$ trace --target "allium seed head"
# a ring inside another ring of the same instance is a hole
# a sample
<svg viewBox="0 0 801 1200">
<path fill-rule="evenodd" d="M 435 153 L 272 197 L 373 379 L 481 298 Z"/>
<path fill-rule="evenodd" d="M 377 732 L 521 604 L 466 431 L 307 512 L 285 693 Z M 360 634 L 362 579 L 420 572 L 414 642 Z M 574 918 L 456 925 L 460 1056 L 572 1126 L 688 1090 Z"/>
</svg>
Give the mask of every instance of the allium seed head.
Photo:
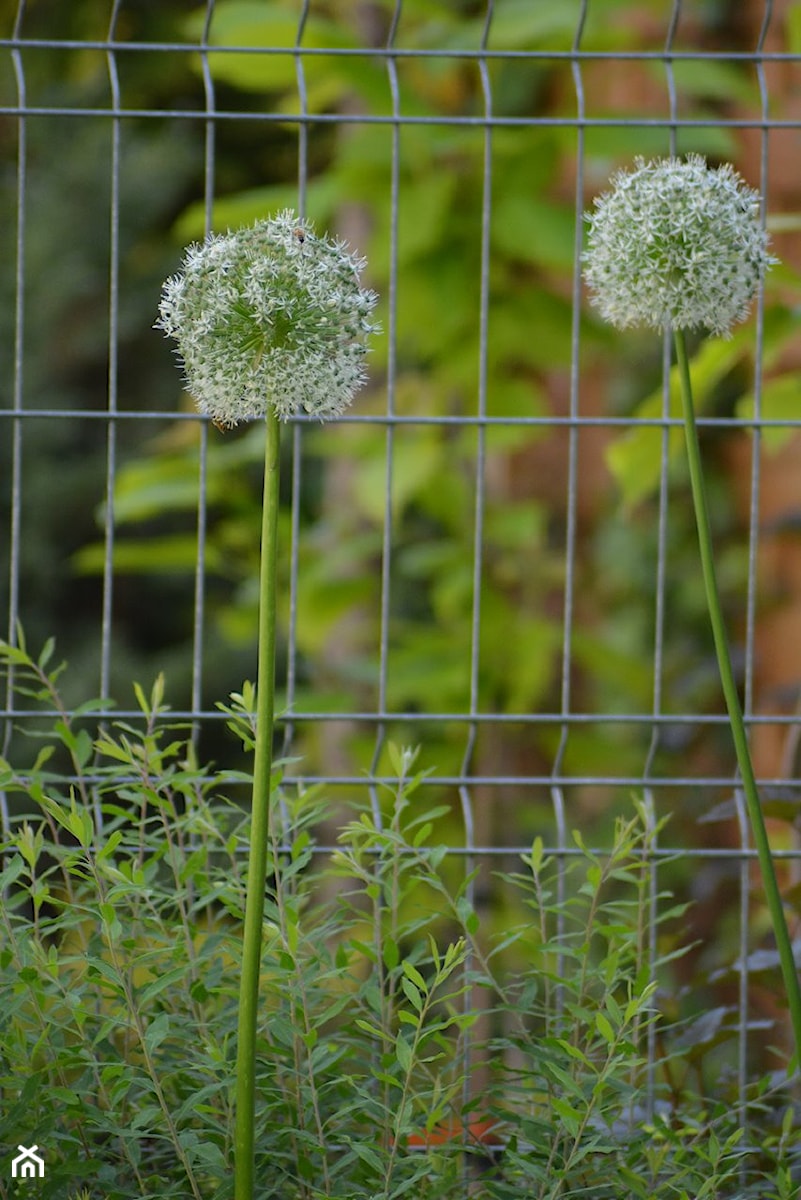
<svg viewBox="0 0 801 1200">
<path fill-rule="evenodd" d="M 351 254 L 343 242 L 314 234 L 312 226 L 288 210 L 275 217 L 226 235 L 211 236 L 186 250 L 180 273 L 165 282 L 156 327 L 175 340 L 184 368 L 186 385 L 200 410 L 224 427 L 265 415 L 270 405 L 283 420 L 303 411 L 324 420 L 342 413 L 365 380 L 364 360 L 367 337 L 379 328 L 369 320 L 378 296 L 359 284 L 364 261 Z"/>
<path fill-rule="evenodd" d="M 584 215 L 589 225 L 588 248 L 582 259 L 592 302 L 615 327 L 645 326 L 655 328 L 689 329 L 701 327 L 724 337 L 730 336 L 732 326 L 746 317 L 755 293 L 768 267 L 778 261 L 767 252 L 768 237 L 759 220 L 760 198 L 728 164 L 712 170 L 701 156 L 692 154 L 684 160 L 672 158 L 647 162 L 638 157 L 633 172 L 618 171 L 611 179 L 612 190 L 595 199 L 593 211 Z"/>
</svg>

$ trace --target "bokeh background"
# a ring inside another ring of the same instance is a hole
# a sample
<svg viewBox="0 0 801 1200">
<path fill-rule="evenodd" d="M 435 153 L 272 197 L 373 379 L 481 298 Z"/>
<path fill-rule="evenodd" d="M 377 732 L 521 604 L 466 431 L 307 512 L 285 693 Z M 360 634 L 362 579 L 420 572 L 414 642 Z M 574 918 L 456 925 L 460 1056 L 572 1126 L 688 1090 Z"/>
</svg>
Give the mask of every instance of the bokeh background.
<svg viewBox="0 0 801 1200">
<path fill-rule="evenodd" d="M 729 342 L 696 342 L 694 368 L 720 572 L 759 777 L 791 905 L 801 882 L 797 772 L 801 659 L 801 342 L 797 328 L 801 249 L 801 5 L 780 0 L 559 0 L 317 2 L 94 0 L 0 0 L 0 602 L 4 635 L 36 647 L 55 636 L 69 705 L 108 697 L 122 713 L 133 707 L 132 684 L 165 672 L 171 708 L 195 722 L 199 752 L 213 764 L 236 765 L 238 749 L 216 704 L 254 677 L 262 430 L 250 426 L 222 436 L 194 413 L 167 343 L 153 328 L 162 280 L 177 269 L 185 243 L 291 206 L 368 257 L 367 282 L 382 295 L 368 387 L 345 419 L 324 428 L 303 421 L 285 427 L 281 545 L 280 748 L 296 759 L 291 772 L 330 787 L 332 809 L 388 772 L 387 742 L 419 745 L 432 790 L 450 806 L 441 837 L 479 855 L 486 908 L 493 906 L 490 850 L 513 852 L 537 835 L 566 855 L 574 826 L 602 845 L 636 793 L 666 825 L 655 883 L 692 904 L 676 935 L 695 948 L 678 962 L 669 1005 L 693 1015 L 699 1071 L 720 1067 L 709 1048 L 736 1045 L 762 1066 L 759 1021 L 776 1017 L 778 987 L 767 916 L 752 883 L 750 850 L 708 626 L 667 347 L 653 334 L 619 334 L 599 324 L 580 281 L 581 215 L 615 169 L 636 157 L 699 151 L 712 162 L 730 160 L 763 195 L 778 266 L 753 317 Z M 5 698 L 5 753 L 33 754 L 19 730 L 36 725 L 9 690 Z"/>
</svg>

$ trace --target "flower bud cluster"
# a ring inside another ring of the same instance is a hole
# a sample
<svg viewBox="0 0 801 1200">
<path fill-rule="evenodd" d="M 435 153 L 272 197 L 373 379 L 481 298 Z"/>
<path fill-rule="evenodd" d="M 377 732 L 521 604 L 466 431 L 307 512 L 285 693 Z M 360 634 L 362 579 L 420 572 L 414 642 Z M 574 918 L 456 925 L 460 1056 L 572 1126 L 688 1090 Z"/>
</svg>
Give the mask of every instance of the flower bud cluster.
<svg viewBox="0 0 801 1200">
<path fill-rule="evenodd" d="M 378 329 L 369 319 L 378 297 L 359 283 L 365 261 L 351 254 L 343 242 L 314 234 L 312 226 L 289 211 L 229 234 L 213 236 L 186 249 L 181 272 L 165 281 L 156 326 L 177 342 L 177 351 L 183 362 L 186 384 L 200 410 L 225 428 L 265 415 L 270 405 L 282 420 L 304 412 L 324 420 L 341 414 L 365 380 L 364 360 L 367 337 Z"/>
<path fill-rule="evenodd" d="M 633 172 L 620 171 L 611 178 L 613 189 L 595 199 L 593 211 L 584 215 L 589 225 L 588 248 L 583 257 L 585 278 L 590 288 L 592 302 L 615 327 L 645 326 L 655 328 L 689 329 L 701 327 L 728 338 L 733 325 L 747 317 L 752 300 L 767 268 L 777 261 L 767 251 L 768 237 L 759 220 L 760 200 L 758 193 L 747 186 L 729 164 L 712 170 L 699 155 L 691 154 L 684 160 L 672 158 L 647 162 L 638 157 Z"/>
</svg>

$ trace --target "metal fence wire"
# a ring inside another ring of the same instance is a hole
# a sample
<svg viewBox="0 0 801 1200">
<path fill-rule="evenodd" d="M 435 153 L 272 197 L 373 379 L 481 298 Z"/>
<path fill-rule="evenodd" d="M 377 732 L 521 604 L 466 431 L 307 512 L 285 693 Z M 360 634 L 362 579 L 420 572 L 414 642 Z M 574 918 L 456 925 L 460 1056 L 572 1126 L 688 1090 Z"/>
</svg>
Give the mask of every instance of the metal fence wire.
<svg viewBox="0 0 801 1200">
<path fill-rule="evenodd" d="M 368 255 L 367 281 L 380 292 L 382 333 L 370 358 L 370 384 L 345 416 L 325 429 L 298 418 L 284 431 L 280 727 L 294 773 L 344 796 L 371 793 L 388 774 L 387 742 L 420 746 L 430 789 L 453 802 L 452 852 L 492 867 L 544 836 L 549 849 L 567 857 L 574 826 L 602 847 L 635 793 L 656 823 L 671 818 L 653 845 L 654 897 L 667 862 L 677 891 L 695 902 L 688 918 L 697 970 L 725 975 L 741 1090 L 759 1031 L 748 958 L 763 939 L 754 929 L 753 858 L 705 616 L 667 347 L 656 337 L 612 335 L 589 312 L 581 281 L 582 216 L 614 170 L 635 157 L 695 151 L 733 163 L 761 193 L 779 267 L 752 317 L 729 342 L 699 344 L 696 355 L 701 430 L 714 481 L 713 516 L 745 710 L 762 790 L 789 880 L 801 865 L 795 822 L 800 643 L 798 342 L 793 340 L 792 285 L 799 264 L 801 8 L 792 3 L 597 2 L 450 4 L 205 4 L 87 3 L 69 13 L 23 1 L 0 17 L 0 151 L 3 161 L 2 513 L 7 640 L 24 628 L 32 647 L 52 633 L 70 664 L 67 698 L 115 697 L 97 719 L 133 715 L 130 681 L 165 667 L 174 714 L 191 721 L 218 762 L 227 745 L 217 702 L 253 674 L 259 429 L 220 435 L 192 410 L 165 342 L 152 329 L 162 279 L 177 269 L 184 242 L 290 205 Z M 40 715 L 9 687 L 4 704 L 5 751 Z M 716 925 L 729 922 L 724 962 Z"/>
</svg>

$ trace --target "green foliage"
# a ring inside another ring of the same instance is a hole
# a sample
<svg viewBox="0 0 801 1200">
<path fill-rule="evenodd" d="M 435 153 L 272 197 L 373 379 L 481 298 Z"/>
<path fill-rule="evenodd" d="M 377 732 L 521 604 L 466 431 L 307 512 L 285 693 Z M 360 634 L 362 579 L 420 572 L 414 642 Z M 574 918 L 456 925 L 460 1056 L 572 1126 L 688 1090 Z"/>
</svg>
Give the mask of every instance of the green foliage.
<svg viewBox="0 0 801 1200">
<path fill-rule="evenodd" d="M 506 937 L 472 902 L 470 871 L 438 844 L 443 822 L 421 779 L 406 808 L 395 792 L 354 813 L 333 863 L 323 798 L 280 793 L 264 974 L 271 987 L 260 1057 L 265 1196 L 313 1195 L 325 1161 L 331 1195 L 465 1195 L 460 1146 L 435 1134 L 439 1120 L 470 1118 L 459 1075 L 469 1040 L 489 1111 L 510 1124 L 501 1167 L 467 1151 L 490 1197 L 536 1194 L 551 1159 L 553 1187 L 592 1186 L 591 1195 L 789 1197 L 798 1189 L 793 1109 L 781 1126 L 769 1086 L 756 1095 L 745 1175 L 724 1071 L 734 1032 L 723 1005 L 671 1037 L 647 1005 L 678 1013 L 682 997 L 645 995 L 658 967 L 638 979 L 631 936 L 637 905 L 616 917 L 621 987 L 606 982 L 617 953 L 607 935 L 587 936 L 591 902 L 626 886 L 578 846 L 550 862 L 543 848 L 505 883 Z M 447 418 L 478 411 L 479 258 L 485 131 L 459 122 L 485 111 L 475 63 L 443 59 L 398 63 L 401 115 L 442 116 L 442 124 L 414 127 L 386 125 L 336 125 L 336 112 L 391 117 L 392 103 L 384 61 L 319 55 L 304 59 L 310 111 L 327 117 L 308 130 L 308 214 L 323 226 L 358 208 L 377 289 L 398 266 L 394 411 L 444 423 L 302 433 L 297 706 L 346 712 L 376 702 L 380 556 L 387 449 L 393 474 L 389 702 L 430 712 L 464 708 L 469 676 L 474 498 L 479 437 L 487 484 L 479 704 L 507 712 L 553 705 L 559 675 L 566 456 L 558 431 L 515 421 L 548 418 L 564 390 L 571 313 L 564 300 L 576 245 L 571 181 L 577 130 L 541 123 L 493 126 L 486 408 L 490 426 L 457 432 Z M 93 677 L 101 556 L 86 518 L 105 491 L 103 422 L 25 422 L 23 601 L 41 639 L 67 613 L 74 665 L 60 700 L 51 663 L 13 654 L 17 682 L 45 713 L 29 761 L 21 738 L 0 770 L 12 817 L 0 871 L 8 896 L 0 945 L 0 1094 L 3 1142 L 44 1133 L 54 1149 L 47 1185 L 54 1197 L 177 1196 L 226 1196 L 235 995 L 246 820 L 236 803 L 246 776 L 209 777 L 187 735 L 144 696 L 142 721 L 98 732 L 81 678 Z M 91 105 L 108 102 L 105 54 L 41 49 L 24 53 L 32 101 L 87 107 L 87 119 L 70 117 L 70 156 L 60 156 L 63 119 L 29 123 L 25 400 L 30 407 L 95 409 L 107 386 L 108 189 L 111 136 Z M 150 673 L 141 656 L 182 658 L 192 607 L 199 444 L 187 421 L 142 446 L 142 422 L 119 421 L 114 679 Z M 202 121 L 176 125 L 130 118 L 121 132 L 121 399 L 124 407 L 166 407 L 168 355 L 150 329 L 160 280 L 176 265 L 180 245 L 202 234 Z M 654 453 L 649 450 L 639 512 L 609 515 L 616 497 L 597 488 L 591 520 L 577 529 L 574 701 L 587 711 L 637 711 L 651 703 Z M 288 52 L 208 57 L 223 104 L 287 114 L 287 121 L 219 122 L 214 225 L 221 230 L 297 203 L 296 4 L 219 3 L 211 36 Z M 234 652 L 254 639 L 261 430 L 210 440 L 207 612 L 225 683 L 209 655 L 208 694 L 224 695 L 241 676 Z M 664 690 L 688 698 L 688 663 L 704 663 L 693 630 L 699 599 L 693 530 L 679 521 L 670 526 Z M 682 114 L 710 124 L 680 131 L 680 149 L 732 157 L 733 143 L 709 109 L 734 98 L 748 106 L 752 67 L 673 62 Z M 569 63 L 488 62 L 497 117 L 576 117 Z M 199 62 L 142 53 L 125 57 L 125 104 L 144 110 L 204 106 Z M 491 47 L 570 50 L 581 5 L 507 0 L 494 8 Z M 662 417 L 639 344 L 622 360 L 619 345 L 588 321 L 581 331 L 590 372 L 614 372 L 617 413 Z M 404 2 L 399 46 L 478 48 L 483 24 L 464 5 Z M 613 161 L 668 151 L 666 126 L 591 126 L 584 130 L 588 189 L 606 178 Z M 563 765 L 586 776 L 601 764 L 643 767 L 636 731 L 571 732 Z M 27 7 L 26 35 L 106 38 L 108 4 Z M 362 4 L 313 4 L 303 43 L 317 47 L 363 44 Z M 590 4 L 583 49 L 640 47 L 630 3 Z M 123 6 L 131 40 L 182 41 L 173 6 Z M 739 402 L 748 350 L 710 385 L 706 413 Z M 493 732 L 493 757 L 552 750 L 546 734 Z M 652 1030 L 667 1048 L 652 1090 L 630 1090 Z M 765 332 L 777 360 L 794 327 L 792 313 L 770 307 Z M 226 713 L 248 747 L 252 696 L 245 687 Z M 762 415 L 784 420 L 787 400 L 780 380 L 762 393 Z M 461 741 L 444 730 L 434 758 L 445 771 L 461 761 Z M 582 1004 L 577 994 L 577 946 L 592 946 Z M 636 487 L 633 452 L 620 440 L 621 484 Z M 398 238 L 393 242 L 389 184 L 398 161 Z M 655 43 L 664 49 L 664 0 L 653 0 Z M 592 117 L 630 118 L 604 108 L 586 76 Z M 696 1095 L 705 1068 L 723 1098 Z M 78 578 L 65 579 L 62 562 L 79 546 Z M 391 21 L 391 2 L 368 6 L 378 23 Z M 706 953 L 729 967 L 726 937 Z M 677 950 L 662 926 L 657 957 Z M 7 68 L 3 92 L 13 104 L 16 82 Z M 643 994 L 646 1007 L 625 1020 L 628 1004 Z M 801 25 L 794 14 L 786 22 L 797 49 Z M 3 158 L 13 190 L 12 139 Z M 13 343 L 9 292 L 4 343 Z M 4 5 L 8 34 L 18 5 Z M 387 358 L 374 355 L 377 382 Z"/>
<path fill-rule="evenodd" d="M 472 62 L 436 56 L 395 61 L 400 116 L 438 118 L 430 123 L 393 126 L 388 64 L 372 55 L 326 55 L 324 50 L 372 46 L 388 32 L 394 6 L 372 7 L 370 22 L 356 5 L 315 4 L 303 26 L 305 103 L 310 113 L 364 113 L 369 120 L 352 130 L 328 122 L 308 125 L 306 212 L 321 227 L 336 227 L 345 211 L 354 217 L 348 234 L 370 263 L 370 282 L 386 301 L 394 279 L 392 319 L 380 315 L 395 344 L 390 400 L 404 423 L 391 430 L 369 424 L 298 433 L 300 488 L 294 711 L 370 711 L 379 703 L 378 647 L 386 633 L 385 704 L 391 712 L 462 712 L 470 701 L 472 655 L 478 651 L 478 709 L 507 713 L 557 710 L 560 702 L 567 452 L 562 430 L 547 424 L 561 409 L 572 345 L 570 282 L 579 238 L 571 180 L 576 151 L 575 96 L 568 62 L 497 59 L 487 65 L 495 115 L 523 121 L 541 111 L 566 123 L 496 124 L 489 135 L 466 119 L 485 111 L 481 79 Z M 595 553 L 596 541 L 608 543 L 618 494 L 628 506 L 653 500 L 660 479 L 662 430 L 652 424 L 611 439 L 612 487 L 599 477 L 591 511 L 577 528 L 575 585 L 583 598 L 571 647 L 575 707 L 640 711 L 652 693 L 652 581 L 634 581 L 647 550 L 647 531 L 615 567 L 624 595 L 639 594 L 636 618 L 621 620 L 591 597 L 611 597 L 609 564 Z M 260 127 L 257 162 L 264 162 L 264 136 L 275 141 L 267 166 L 250 179 L 220 184 L 213 211 L 214 228 L 236 227 L 298 203 L 295 153 L 283 146 L 300 103 L 293 47 L 298 34 L 298 5 L 222 1 L 215 6 L 210 45 L 241 44 L 242 54 L 211 50 L 207 62 L 216 83 L 245 106 L 262 105 L 287 116 L 287 125 Z M 119 468 L 115 498 L 115 572 L 132 588 L 190 587 L 197 560 L 196 504 L 200 444 L 185 424 Z M 223 664 L 252 643 L 255 634 L 260 432 L 209 438 L 206 613 Z M 490 47 L 507 50 L 571 48 L 581 5 L 570 2 L 555 9 L 505 2 L 492 16 Z M 659 421 L 664 403 L 634 360 L 620 362 L 620 344 L 590 316 L 582 316 L 581 336 L 588 371 L 618 371 L 625 415 Z M 483 22 L 461 6 L 406 4 L 395 37 L 399 48 L 479 47 Z M 665 128 L 627 126 L 585 129 L 585 170 L 587 191 L 605 180 L 614 160 L 669 151 Z M 753 90 L 747 70 L 728 63 L 706 73 L 694 62 L 673 64 L 684 115 L 700 115 L 725 99 L 748 103 Z M 739 335 L 714 362 L 701 356 L 694 365 L 700 405 L 714 413 L 723 388 L 730 403 L 742 390 L 749 343 Z M 580 44 L 585 51 L 640 47 L 643 36 L 622 0 L 608 0 L 589 9 Z M 485 490 L 479 641 L 473 646 L 476 463 L 480 452 Z M 619 771 L 641 768 L 648 731 L 619 726 L 613 751 Z M 581 749 L 583 777 L 603 769 L 610 752 L 606 735 L 589 726 L 570 742 Z M 681 131 L 682 149 L 731 156 L 734 147 L 712 123 Z M 429 725 L 426 744 L 444 768 L 460 762 L 462 733 Z M 206 203 L 197 199 L 182 211 L 173 229 L 176 245 L 204 235 Z M 391 507 L 389 628 L 381 629 L 381 558 L 387 494 Z M 553 758 L 552 730 L 533 728 L 522 739 L 506 731 L 510 751 Z M 491 191 L 488 292 L 484 327 L 480 292 L 482 216 L 487 183 Z M 91 576 L 103 567 L 104 546 L 86 544 L 72 560 L 80 575 Z M 694 619 L 694 597 L 676 587 L 673 628 L 687 631 Z M 378 342 L 369 362 L 377 391 L 388 364 L 388 338 Z M 593 117 L 631 115 L 607 112 L 587 72 L 587 103 Z M 302 728 L 302 752 L 318 767 L 318 733 Z M 453 416 L 488 418 L 482 429 L 450 425 Z M 378 396 L 359 401 L 359 412 L 381 412 Z M 217 695 L 234 688 L 240 667 L 217 687 Z M 199 9 L 186 26 L 194 38 L 204 17 Z M 765 394 L 765 411 L 783 402 L 770 391 Z M 579 464 L 591 435 L 583 429 Z M 670 430 L 670 456 L 681 432 Z M 688 660 L 683 640 L 674 658 Z"/>
<path fill-rule="evenodd" d="M 664 1045 L 664 1067 L 681 1058 L 680 1039 L 659 1016 L 659 994 L 668 984 L 682 909 L 652 892 L 653 846 L 659 831 L 636 801 L 605 851 L 592 849 L 578 833 L 569 851 L 556 855 L 539 840 L 494 885 L 505 898 L 507 920 L 493 932 L 475 906 L 475 869 L 435 840 L 441 810 L 427 801 L 428 778 L 411 751 L 390 747 L 391 778 L 371 803 L 356 806 L 331 839 L 330 805 L 319 791 L 277 786 L 270 837 L 257 1068 L 259 1196 L 292 1200 L 328 1197 L 463 1197 L 466 1175 L 480 1178 L 487 1198 L 677 1197 L 789 1196 L 795 1151 L 789 1116 L 772 1117 L 782 1093 L 767 1081 L 756 1089 L 749 1119 L 766 1143 L 757 1163 L 741 1144 L 743 1124 L 726 1103 L 725 1085 L 716 1099 L 662 1090 L 652 1046 Z M 73 716 L 62 709 L 52 643 L 35 659 L 22 644 L 0 649 L 20 693 L 50 716 L 50 732 L 27 767 L 0 760 L 0 782 L 13 815 L 3 837 L 0 984 L 0 1138 L 47 1148 L 47 1171 L 36 1198 L 229 1198 L 236 1001 L 248 820 L 233 798 L 245 777 L 210 772 L 195 761 L 189 729 L 170 719 L 161 678 L 149 692 L 135 688 L 139 717 L 90 731 L 92 704 Z M 245 745 L 252 744 L 252 688 L 247 684 L 224 710 Z"/>
</svg>

